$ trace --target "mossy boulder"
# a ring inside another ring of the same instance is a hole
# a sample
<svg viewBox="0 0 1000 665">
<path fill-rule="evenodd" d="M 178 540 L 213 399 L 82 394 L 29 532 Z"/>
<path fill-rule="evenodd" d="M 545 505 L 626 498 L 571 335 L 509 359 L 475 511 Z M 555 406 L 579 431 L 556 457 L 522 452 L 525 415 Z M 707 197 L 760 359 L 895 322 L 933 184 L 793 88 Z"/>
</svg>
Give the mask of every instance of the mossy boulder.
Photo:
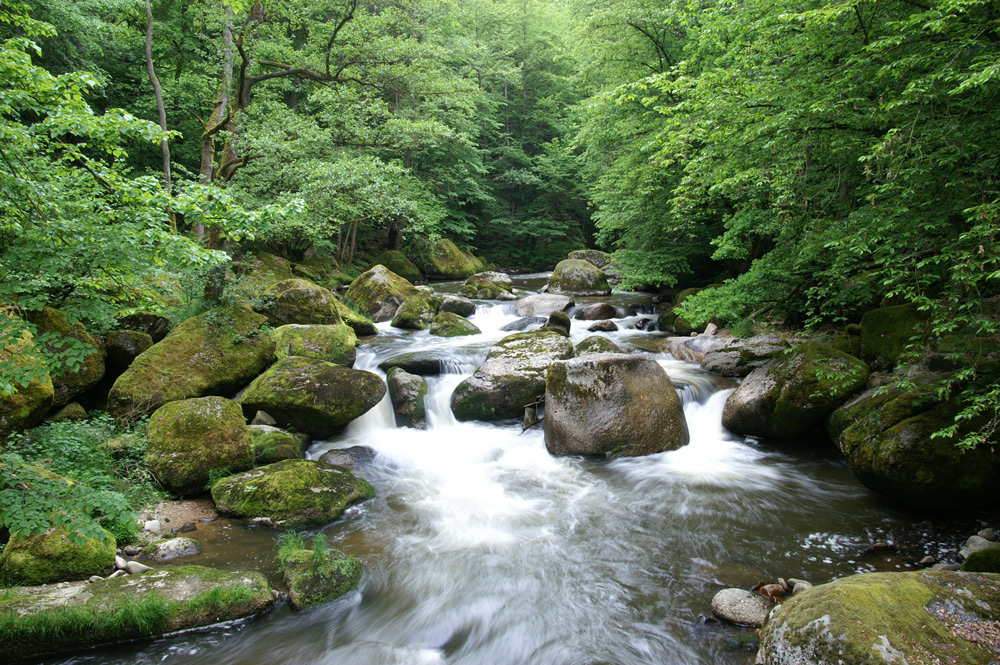
<svg viewBox="0 0 1000 665">
<path fill-rule="evenodd" d="M 568 338 L 570 335 L 572 323 L 567 313 L 562 311 L 557 311 L 550 314 L 546 323 L 543 327 L 543 330 L 550 330 Z"/>
<path fill-rule="evenodd" d="M 409 373 L 398 367 L 393 367 L 388 371 L 387 378 L 388 389 L 393 406 L 397 426 L 425 429 L 427 425 L 426 418 L 425 400 L 428 389 L 426 380 L 421 376 Z"/>
<path fill-rule="evenodd" d="M 552 313 L 556 311 L 564 311 L 574 305 L 574 301 L 567 296 L 552 294 L 535 294 L 518 300 L 515 304 L 515 311 L 518 316 L 525 317 L 547 317 Z"/>
<path fill-rule="evenodd" d="M 289 432 L 276 427 L 265 425 L 250 425 L 251 441 L 255 462 L 261 465 L 270 464 L 288 459 L 302 459 L 306 448 L 312 439 L 307 435 Z"/>
<path fill-rule="evenodd" d="M 802 437 L 821 424 L 830 413 L 852 395 L 864 387 L 869 375 L 868 367 L 860 360 L 819 343 L 807 342 L 787 350 L 765 365 L 753 371 L 727 400 L 723 414 L 723 425 L 733 433 L 781 439 L 793 439 Z"/>
<path fill-rule="evenodd" d="M 979 665 L 997 661 L 996 627 L 1000 617 L 1000 575 L 943 571 L 872 573 L 851 576 L 805 590 L 779 605 L 771 614 L 761 633 L 760 653 L 765 665 L 886 665 L 892 663 L 948 663 L 952 665 Z"/>
<path fill-rule="evenodd" d="M 421 270 L 427 277 L 435 279 L 447 279 L 451 280 L 464 279 L 486 268 L 482 261 L 471 254 L 460 250 L 450 239 L 440 239 L 430 251 L 428 256 L 417 262 Z"/>
<path fill-rule="evenodd" d="M 407 297 L 397 310 L 391 322 L 392 327 L 411 330 L 424 330 L 429 326 L 431 321 L 437 313 L 440 303 L 440 298 L 432 293 L 420 290 L 415 294 Z"/>
<path fill-rule="evenodd" d="M 680 448 L 689 442 L 689 434 L 681 402 L 668 375 L 654 359 L 647 355 L 603 354 L 550 363 L 545 384 L 545 413 L 544 426 L 546 447 L 553 455 L 582 455 L 612 458 L 647 455 Z"/>
<path fill-rule="evenodd" d="M 39 311 L 27 312 L 26 319 L 36 327 L 36 346 L 39 340 L 45 340 L 42 345 L 48 353 L 57 355 L 61 352 L 72 354 L 76 359 L 77 367 L 64 366 L 50 374 L 54 390 L 52 407 L 61 407 L 100 381 L 105 372 L 105 352 L 102 344 L 87 332 L 83 325 L 56 309 L 46 307 Z"/>
<path fill-rule="evenodd" d="M 553 294 L 565 294 L 583 296 L 594 296 L 611 294 L 611 287 L 608 282 L 607 277 L 601 269 L 586 261 L 567 259 L 557 264 L 548 282 L 549 292 Z"/>
<path fill-rule="evenodd" d="M 212 311 L 189 319 L 175 328 L 168 336 L 138 356 L 127 370 L 115 381 L 108 398 L 108 409 L 115 416 L 150 413 L 168 402 L 209 395 L 231 395 L 244 386 L 267 367 L 274 357 L 274 341 L 260 329 L 267 323 L 266 317 L 240 308 L 233 307 Z"/>
<path fill-rule="evenodd" d="M 780 336 L 772 335 L 763 335 L 749 338 L 735 338 L 725 339 L 719 347 L 705 353 L 700 362 L 702 368 L 713 373 L 729 377 L 745 377 L 754 370 L 764 365 L 789 348 L 788 342 Z"/>
<path fill-rule="evenodd" d="M 275 357 L 280 360 L 289 357 L 295 356 L 313 358 L 350 368 L 355 364 L 358 341 L 355 331 L 347 324 L 333 325 L 292 325 L 280 326 L 271 333 L 275 343 Z"/>
<path fill-rule="evenodd" d="M 574 348 L 574 356 L 578 358 L 607 353 L 623 353 L 621 347 L 611 340 L 605 337 L 599 335 L 595 335 L 586 338 L 577 344 Z"/>
<path fill-rule="evenodd" d="M 476 313 L 477 305 L 469 299 L 464 297 L 451 294 L 442 294 L 439 312 L 453 313 L 463 317 L 469 317 Z"/>
<path fill-rule="evenodd" d="M 269 323 L 274 326 L 280 326 L 292 324 L 341 325 L 343 321 L 335 304 L 337 299 L 332 292 L 310 281 L 299 279 L 290 279 L 273 284 L 262 293 L 265 304 L 258 310 L 267 316 Z"/>
<path fill-rule="evenodd" d="M 219 480 L 212 488 L 212 497 L 220 513 L 236 517 L 258 520 L 284 527 L 299 527 L 325 524 L 334 521 L 352 504 L 375 497 L 375 491 L 368 481 L 355 476 L 345 468 L 311 460 L 286 460 Z"/>
<path fill-rule="evenodd" d="M 381 265 L 376 265 L 354 280 L 343 298 L 345 304 L 377 323 L 391 320 L 395 315 L 397 310 L 407 298 L 415 295 L 419 292 L 412 283 Z"/>
<path fill-rule="evenodd" d="M 86 420 L 89 416 L 83 406 L 76 402 L 71 402 L 66 405 L 52 414 L 46 417 L 45 422 L 60 422 L 73 421 L 77 422 Z"/>
<path fill-rule="evenodd" d="M 153 346 L 154 342 L 151 336 L 146 332 L 134 330 L 119 330 L 106 333 L 104 340 L 104 347 L 106 351 L 106 374 L 116 378 L 122 374 L 138 356 Z"/>
<path fill-rule="evenodd" d="M 385 394 L 386 386 L 380 377 L 369 372 L 351 369 L 311 358 L 291 357 L 277 362 L 248 386 L 241 399 L 244 412 L 250 418 L 259 410 L 267 412 L 282 426 L 289 426 L 320 439 L 328 437 L 375 406 Z"/>
<path fill-rule="evenodd" d="M 275 601 L 265 577 L 257 572 L 233 572 L 194 566 L 181 566 L 99 581 L 12 588 L 0 597 L 0 624 L 5 639 L 0 640 L 0 662 L 10 662 L 63 651 L 77 651 L 91 647 L 142 639 L 255 615 L 271 608 Z"/>
<path fill-rule="evenodd" d="M 963 564 L 961 569 L 965 572 L 973 572 L 1000 573 L 1000 545 L 992 547 L 988 547 L 984 549 L 971 553 Z"/>
<path fill-rule="evenodd" d="M 387 250 L 381 254 L 374 260 L 373 264 L 385 266 L 389 270 L 398 275 L 411 282 L 419 282 L 423 280 L 423 275 L 418 267 L 402 252 L 398 250 Z"/>
<path fill-rule="evenodd" d="M 21 585 L 28 586 L 85 579 L 93 575 L 105 575 L 115 567 L 115 538 L 104 530 L 105 540 L 97 538 L 85 538 L 81 544 L 74 543 L 65 530 L 51 529 L 46 532 L 30 536 L 13 535 L 0 556 L 0 577 L 5 585 Z"/>
<path fill-rule="evenodd" d="M 54 385 L 48 372 L 42 375 L 33 377 L 27 384 L 18 386 L 17 392 L 7 395 L 0 394 L 0 447 L 10 433 L 37 425 L 51 408 L 54 395 Z M 0 337 L 0 363 L 9 363 L 20 368 L 36 367 L 41 369 L 42 363 L 34 343 L 32 334 L 26 329 L 14 330 L 15 320 L 9 313 L 0 311 L 0 331 L 7 333 Z"/>
<path fill-rule="evenodd" d="M 342 320 L 355 331 L 356 337 L 377 336 L 378 330 L 374 323 L 370 318 L 355 311 L 337 299 L 335 306 Z"/>
<path fill-rule="evenodd" d="M 300 550 L 292 554 L 284 563 L 283 573 L 288 589 L 289 602 L 294 609 L 301 609 L 329 602 L 357 588 L 364 573 L 364 566 L 357 558 L 340 550 L 332 549 L 319 556 L 312 550 Z"/>
<path fill-rule="evenodd" d="M 471 298 L 497 300 L 504 294 L 512 294 L 513 287 L 511 279 L 508 274 L 492 271 L 488 271 L 475 274 L 467 278 L 459 290 L 464 297 Z"/>
<path fill-rule="evenodd" d="M 952 437 L 931 437 L 937 432 L 952 425 L 960 407 L 956 402 L 940 400 L 935 384 L 926 382 L 911 389 L 889 387 L 868 390 L 835 411 L 828 420 L 828 432 L 844 455 L 852 472 L 867 487 L 900 503 L 929 509 L 991 507 L 1000 502 L 1000 457 L 985 444 L 971 450 L 957 447 L 956 442 L 969 432 L 978 430 L 980 422 L 966 421 Z M 992 445 L 1000 443 L 994 435 Z"/>
<path fill-rule="evenodd" d="M 452 411 L 460 421 L 477 420 L 490 421 L 521 417 L 525 406 L 537 401 L 545 393 L 545 377 L 550 364 L 555 361 L 570 358 L 573 352 L 573 344 L 565 337 L 548 329 L 514 334 L 504 338 L 490 349 L 485 362 L 471 377 L 459 384 L 452 395 L 451 404 Z"/>
<path fill-rule="evenodd" d="M 861 318 L 861 357 L 877 369 L 891 369 L 905 349 L 911 342 L 911 338 L 919 336 L 925 331 L 926 314 L 918 311 L 914 304 L 901 305 L 881 308 L 867 312 Z"/>
<path fill-rule="evenodd" d="M 243 288 L 252 293 L 261 293 L 273 284 L 293 278 L 292 265 L 286 258 L 264 252 L 259 252 L 241 257 L 234 261 L 234 270 L 240 277 Z"/>
<path fill-rule="evenodd" d="M 482 331 L 476 326 L 465 318 L 456 314 L 449 312 L 439 312 L 432 320 L 429 327 L 429 334 L 441 337 L 455 337 L 481 334 Z"/>
<path fill-rule="evenodd" d="M 226 470 L 234 472 L 252 468 L 254 460 L 250 432 L 239 406 L 233 401 L 220 397 L 211 396 L 168 403 L 152 414 L 147 425 L 148 446 L 145 463 L 162 486 L 169 491 L 180 496 L 204 494 L 212 470 Z"/>
<path fill-rule="evenodd" d="M 581 250 L 576 250 L 569 253 L 568 259 L 585 261 L 597 267 L 602 269 L 609 265 L 612 261 L 612 257 L 609 253 L 593 249 L 585 249 Z"/>
<path fill-rule="evenodd" d="M 860 335 L 853 335 L 845 331 L 837 331 L 833 336 L 830 343 L 832 347 L 847 354 L 858 358 L 862 357 L 863 353 Z"/>
</svg>

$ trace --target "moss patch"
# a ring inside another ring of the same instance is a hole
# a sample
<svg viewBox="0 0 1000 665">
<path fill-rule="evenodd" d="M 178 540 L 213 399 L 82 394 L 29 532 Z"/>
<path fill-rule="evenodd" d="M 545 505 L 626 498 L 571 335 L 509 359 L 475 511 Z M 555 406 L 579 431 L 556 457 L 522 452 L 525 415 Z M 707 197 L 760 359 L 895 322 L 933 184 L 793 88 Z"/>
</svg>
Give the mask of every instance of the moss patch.
<svg viewBox="0 0 1000 665">
<path fill-rule="evenodd" d="M 277 428 L 264 425 L 252 425 L 250 429 L 254 456 L 256 464 L 265 465 L 288 459 L 303 459 L 306 446 L 310 441 L 309 436 L 288 432 Z"/>
<path fill-rule="evenodd" d="M 27 319 L 36 326 L 39 337 L 45 334 L 47 351 L 56 355 L 66 348 L 67 339 L 82 347 L 91 349 L 79 362 L 78 368 L 63 368 L 51 375 L 54 388 L 53 406 L 63 406 L 75 397 L 97 383 L 105 374 L 105 352 L 103 347 L 94 337 L 89 334 L 81 323 L 72 319 L 60 311 L 46 306 L 40 311 L 27 313 Z"/>
<path fill-rule="evenodd" d="M 344 296 L 345 304 L 376 322 L 391 320 L 399 307 L 407 298 L 418 293 L 416 287 L 407 280 L 380 265 L 376 265 L 355 279 Z"/>
<path fill-rule="evenodd" d="M 426 259 L 420 262 L 420 267 L 424 274 L 431 278 L 442 279 L 464 279 L 486 268 L 482 261 L 471 254 L 460 250 L 450 239 L 440 239 L 435 245 Z"/>
<path fill-rule="evenodd" d="M 284 565 L 284 576 L 289 589 L 289 601 L 294 609 L 302 609 L 331 601 L 356 588 L 360 582 L 365 568 L 358 559 L 346 553 L 336 550 L 325 551 L 323 556 L 317 556 L 315 552 L 308 550 L 299 550 L 287 558 Z"/>
<path fill-rule="evenodd" d="M 410 296 L 399 306 L 390 324 L 394 327 L 412 330 L 423 330 L 427 328 L 437 312 L 441 302 L 440 297 L 425 291 L 419 291 L 415 294 Z"/>
<path fill-rule="evenodd" d="M 335 306 L 344 323 L 351 327 L 355 332 L 356 336 L 360 337 L 367 336 L 374 336 L 378 334 L 378 329 L 370 318 L 355 311 L 337 299 Z"/>
<path fill-rule="evenodd" d="M 279 327 L 273 331 L 272 336 L 275 342 L 275 357 L 279 360 L 293 356 L 313 358 L 352 368 L 356 359 L 357 336 L 353 329 L 344 323 L 340 325 L 288 325 Z"/>
<path fill-rule="evenodd" d="M 472 323 L 463 317 L 450 312 L 440 312 L 432 319 L 429 329 L 431 335 L 442 337 L 454 337 L 481 334 L 482 331 Z"/>
<path fill-rule="evenodd" d="M 83 544 L 76 544 L 71 541 L 67 532 L 63 530 L 51 530 L 34 536 L 13 536 L 0 555 L 0 576 L 5 584 L 33 586 L 50 583 L 85 579 L 93 575 L 104 575 L 114 567 L 115 538 L 105 531 L 106 541 L 95 538 L 87 538 Z"/>
</svg>

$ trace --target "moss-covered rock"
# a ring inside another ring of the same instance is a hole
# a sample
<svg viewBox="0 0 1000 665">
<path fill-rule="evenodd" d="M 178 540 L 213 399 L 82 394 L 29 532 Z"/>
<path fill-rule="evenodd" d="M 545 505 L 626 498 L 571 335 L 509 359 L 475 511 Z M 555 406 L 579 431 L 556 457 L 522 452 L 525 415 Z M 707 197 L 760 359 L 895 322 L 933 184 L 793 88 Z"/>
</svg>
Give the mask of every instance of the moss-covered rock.
<svg viewBox="0 0 1000 665">
<path fill-rule="evenodd" d="M 255 572 L 231 572 L 195 566 L 180 566 L 146 573 L 96 581 L 14 588 L 6 591 L 0 599 L 0 661 L 9 662 L 68 650 L 77 651 L 90 647 L 136 640 L 250 616 L 268 610 L 275 602 L 265 576 Z"/>
<path fill-rule="evenodd" d="M 368 317 L 358 313 L 337 299 L 335 306 L 344 323 L 352 328 L 358 337 L 377 336 L 378 330 L 373 321 Z"/>
<path fill-rule="evenodd" d="M 200 554 L 202 550 L 202 545 L 198 540 L 187 537 L 180 536 L 155 541 L 142 549 L 141 556 L 155 562 L 162 562 L 171 561 L 175 559 Z"/>
<path fill-rule="evenodd" d="M 251 443 L 256 463 L 262 465 L 270 464 L 288 459 L 302 459 L 306 448 L 312 439 L 307 435 L 289 432 L 276 427 L 265 425 L 250 425 L 250 431 L 252 439 Z"/>
<path fill-rule="evenodd" d="M 873 573 L 852 576 L 805 590 L 778 606 L 771 614 L 761 634 L 761 654 L 766 665 L 886 665 L 890 663 L 948 663 L 952 665 L 978 665 L 997 661 L 996 628 L 1000 615 L 1000 575 L 924 571 L 920 572 Z"/>
<path fill-rule="evenodd" d="M 965 572 L 1000 573 L 1000 544 L 970 553 L 960 569 Z"/>
<path fill-rule="evenodd" d="M 861 358 L 863 354 L 862 350 L 861 337 L 858 335 L 852 335 L 844 331 L 837 331 L 833 336 L 830 345 L 834 348 L 842 352 L 855 357 Z"/>
<path fill-rule="evenodd" d="M 823 344 L 808 342 L 789 349 L 764 366 L 753 371 L 727 400 L 723 414 L 723 425 L 731 431 L 740 434 L 785 439 L 793 439 L 805 435 L 822 423 L 829 414 L 849 397 L 863 388 L 869 376 L 869 370 L 863 362 Z"/>
<path fill-rule="evenodd" d="M 266 368 L 274 356 L 274 341 L 260 329 L 268 322 L 264 316 L 239 308 L 226 308 L 209 312 L 187 320 L 172 331 L 167 337 L 138 356 L 129 368 L 116 381 L 108 397 L 108 409 L 113 415 L 120 416 L 136 413 L 150 413 L 168 402 L 207 395 L 231 395 Z"/>
<path fill-rule="evenodd" d="M 595 335 L 586 338 L 577 344 L 574 349 L 574 356 L 578 358 L 607 353 L 623 353 L 623 350 L 613 341 L 603 336 Z"/>
<path fill-rule="evenodd" d="M 924 383 L 907 390 L 892 387 L 868 390 L 832 413 L 828 421 L 828 432 L 843 453 L 854 475 L 869 488 L 901 503 L 927 508 L 967 508 L 995 506 L 1000 499 L 1000 457 L 983 444 L 972 451 L 957 447 L 956 442 L 967 433 L 978 429 L 980 422 L 965 422 L 953 437 L 931 437 L 937 432 L 953 424 L 960 407 L 953 401 L 941 401 L 933 383 Z"/>
<path fill-rule="evenodd" d="M 439 312 L 432 320 L 429 329 L 431 335 L 442 337 L 454 337 L 481 334 L 482 331 L 476 326 L 465 318 L 456 314 L 449 312 Z"/>
<path fill-rule="evenodd" d="M 240 471 L 252 467 L 254 459 L 251 444 L 251 434 L 238 404 L 224 398 L 212 396 L 168 403 L 159 409 L 150 417 L 147 429 L 148 447 L 145 463 L 163 487 L 172 493 L 183 496 L 204 493 L 212 470 Z"/>
<path fill-rule="evenodd" d="M 495 300 L 500 298 L 504 294 L 511 294 L 513 289 L 512 282 L 508 274 L 492 271 L 488 271 L 475 274 L 467 278 L 459 290 L 464 297 L 470 298 Z"/>
<path fill-rule="evenodd" d="M 546 373 L 552 361 L 570 358 L 573 352 L 572 343 L 565 337 L 548 329 L 514 334 L 504 338 L 490 349 L 485 362 L 470 378 L 460 383 L 452 395 L 451 404 L 452 411 L 459 420 L 479 420 L 490 421 L 521 417 L 525 406 L 535 402 L 544 394 Z"/>
<path fill-rule="evenodd" d="M 553 455 L 577 455 L 600 456 L 611 458 L 647 455 L 680 448 L 689 442 L 689 434 L 681 402 L 668 375 L 656 361 L 645 355 L 605 354 L 550 363 L 545 385 L 545 413 L 544 426 L 546 447 Z"/>
<path fill-rule="evenodd" d="M 603 269 L 611 263 L 612 259 L 611 254 L 599 250 L 591 249 L 585 249 L 583 250 L 576 250 L 569 253 L 568 258 L 574 260 L 586 261 L 599 268 Z"/>
<path fill-rule="evenodd" d="M 385 394 L 386 386 L 380 377 L 369 372 L 350 369 L 311 358 L 292 357 L 279 361 L 251 383 L 241 398 L 244 413 L 250 418 L 259 410 L 267 411 L 281 426 L 289 426 L 318 438 L 328 437 L 375 406 Z"/>
<path fill-rule="evenodd" d="M 86 410 L 78 402 L 71 402 L 66 405 L 45 418 L 46 422 L 85 421 L 88 417 Z"/>
<path fill-rule="evenodd" d="M 668 332 L 678 336 L 688 336 L 697 331 L 695 327 L 686 319 L 679 316 L 678 312 L 673 307 L 669 307 L 660 311 L 657 318 L 657 329 L 664 332 Z"/>
<path fill-rule="evenodd" d="M 412 427 L 418 429 L 426 429 L 426 417 L 425 400 L 428 388 L 426 380 L 422 376 L 411 374 L 398 367 L 392 367 L 387 374 L 387 384 L 394 411 L 396 425 L 402 427 Z"/>
<path fill-rule="evenodd" d="M 704 289 L 700 287 L 692 287 L 680 291 L 673 299 L 672 303 L 675 307 L 683 304 L 689 298 L 699 293 Z"/>
<path fill-rule="evenodd" d="M 71 353 L 77 360 L 77 367 L 64 366 L 51 374 L 54 391 L 52 406 L 57 407 L 65 405 L 75 397 L 100 381 L 105 372 L 105 351 L 99 341 L 89 334 L 81 323 L 72 319 L 60 311 L 48 306 L 39 311 L 27 313 L 26 317 L 28 321 L 35 325 L 37 333 L 36 340 L 45 340 L 43 347 L 50 353 L 57 356 L 62 352 Z"/>
<path fill-rule="evenodd" d="M 107 354 L 105 363 L 106 367 L 106 374 L 116 378 L 122 374 L 140 354 L 152 347 L 154 342 L 151 336 L 146 332 L 134 330 L 119 330 L 106 333 L 104 340 L 104 346 Z"/>
<path fill-rule="evenodd" d="M 589 262 L 571 259 L 566 259 L 557 264 L 548 282 L 549 292 L 553 294 L 565 294 L 583 296 L 589 296 L 606 295 L 611 293 L 611 287 L 603 271 Z"/>
<path fill-rule="evenodd" d="M 336 520 L 349 505 L 375 497 L 375 490 L 366 480 L 356 477 L 345 468 L 311 460 L 285 460 L 220 480 L 212 488 L 212 497 L 220 513 L 242 518 L 262 520 L 278 526 L 295 527 L 325 524 Z"/>
<path fill-rule="evenodd" d="M 300 550 L 291 555 L 284 563 L 283 574 L 289 590 L 289 602 L 294 609 L 301 609 L 329 602 L 357 588 L 363 575 L 364 566 L 358 559 L 351 555 L 335 549 L 326 551 L 323 556 L 317 556 L 313 550 Z"/>
<path fill-rule="evenodd" d="M 282 257 L 264 252 L 259 252 L 240 257 L 235 261 L 233 266 L 234 270 L 240 277 L 243 286 L 249 293 L 261 293 L 275 283 L 293 278 L 292 264 Z"/>
<path fill-rule="evenodd" d="M 867 312 L 861 318 L 861 357 L 877 369 L 890 369 L 895 365 L 899 357 L 910 342 L 911 338 L 922 334 L 925 328 L 926 315 L 918 311 L 915 305 L 908 304 L 881 308 Z"/>
<path fill-rule="evenodd" d="M 311 325 L 341 325 L 343 321 L 335 304 L 337 300 L 332 292 L 312 282 L 300 279 L 289 279 L 271 285 L 263 293 L 265 304 L 258 310 L 267 316 L 269 323 L 274 326 L 280 326 L 292 324 Z"/>
<path fill-rule="evenodd" d="M 394 273 L 411 282 L 419 282 L 423 280 L 423 275 L 420 270 L 413 262 L 408 259 L 404 253 L 398 250 L 387 250 L 381 254 L 374 260 L 373 265 L 382 265 Z"/>
<path fill-rule="evenodd" d="M 433 279 L 464 279 L 484 269 L 485 265 L 470 253 L 460 250 L 450 239 L 440 239 L 431 250 L 428 256 L 417 262 L 419 267 L 426 276 Z"/>
<path fill-rule="evenodd" d="M 71 541 L 67 532 L 59 529 L 53 529 L 46 532 L 31 536 L 13 535 L 0 556 L 0 577 L 5 585 L 21 585 L 28 586 L 85 579 L 93 575 L 105 575 L 114 568 L 115 540 L 111 533 L 103 532 L 107 539 L 88 538 L 80 545 Z"/>
<path fill-rule="evenodd" d="M 357 336 L 352 328 L 345 324 L 339 325 L 285 325 L 274 330 L 271 335 L 275 342 L 275 358 L 280 359 L 295 356 L 313 358 L 352 368 L 356 359 Z"/>
<path fill-rule="evenodd" d="M 544 330 L 550 330 L 566 337 L 570 337 L 571 325 L 572 325 L 567 313 L 561 311 L 557 311 L 550 314 L 546 323 L 543 327 Z"/>
<path fill-rule="evenodd" d="M 789 348 L 788 342 L 780 336 L 772 335 L 762 335 L 749 338 L 733 338 L 721 340 L 719 346 L 704 354 L 700 362 L 703 369 L 723 376 L 734 377 L 745 377 L 754 370 L 765 365 L 771 360 Z"/>
<path fill-rule="evenodd" d="M 437 313 L 440 303 L 440 298 L 429 292 L 421 290 L 410 296 L 399 306 L 391 323 L 393 327 L 411 330 L 425 330 Z"/>
<path fill-rule="evenodd" d="M 36 426 L 51 408 L 54 394 L 54 387 L 49 373 L 34 377 L 25 385 L 18 386 L 17 392 L 9 395 L 0 394 L 0 446 L 5 441 L 8 435 L 16 431 Z M 13 315 L 0 309 L 0 332 L 6 333 L 0 336 L 0 363 L 9 363 L 20 368 L 36 367 L 41 368 L 42 364 L 31 333 L 26 328 L 14 333 L 15 321 Z"/>
<path fill-rule="evenodd" d="M 381 265 L 376 265 L 353 281 L 344 296 L 344 303 L 377 323 L 390 320 L 395 316 L 397 310 L 407 298 L 415 295 L 419 292 L 412 283 Z"/>
</svg>

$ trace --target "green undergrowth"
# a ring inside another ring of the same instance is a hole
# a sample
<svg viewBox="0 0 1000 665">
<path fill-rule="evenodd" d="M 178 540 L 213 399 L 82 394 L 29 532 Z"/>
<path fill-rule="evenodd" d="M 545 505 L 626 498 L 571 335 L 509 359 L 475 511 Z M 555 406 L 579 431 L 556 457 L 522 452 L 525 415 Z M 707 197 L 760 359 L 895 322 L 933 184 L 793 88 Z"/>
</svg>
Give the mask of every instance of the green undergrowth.
<svg viewBox="0 0 1000 665">
<path fill-rule="evenodd" d="M 150 636 L 160 632 L 176 611 L 167 599 L 161 596 L 154 595 L 138 600 L 127 600 L 116 611 L 98 613 L 81 607 L 65 607 L 29 616 L 21 616 L 15 612 L 0 613 L 0 642 L 11 640 L 39 643 L 58 641 L 77 636 L 88 643 L 116 640 L 122 634 L 135 634 Z"/>
</svg>

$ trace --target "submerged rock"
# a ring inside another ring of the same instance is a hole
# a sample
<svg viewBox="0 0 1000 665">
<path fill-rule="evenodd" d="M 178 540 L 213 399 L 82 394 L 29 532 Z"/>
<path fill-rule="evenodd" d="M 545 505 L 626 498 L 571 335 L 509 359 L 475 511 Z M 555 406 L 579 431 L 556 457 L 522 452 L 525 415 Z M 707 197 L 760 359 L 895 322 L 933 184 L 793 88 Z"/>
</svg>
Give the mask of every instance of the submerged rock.
<svg viewBox="0 0 1000 665">
<path fill-rule="evenodd" d="M 301 609 L 329 602 L 357 588 L 364 571 L 364 566 L 356 557 L 333 548 L 326 551 L 319 557 L 314 550 L 300 550 L 291 555 L 284 563 L 283 572 L 289 591 L 289 602 L 294 609 Z"/>
<path fill-rule="evenodd" d="M 760 595 L 738 588 L 727 588 L 719 591 L 713 598 L 711 604 L 713 613 L 720 618 L 741 625 L 759 627 L 763 626 L 774 603 Z"/>
<path fill-rule="evenodd" d="M 115 568 L 115 538 L 109 533 L 103 530 L 104 539 L 86 538 L 82 544 L 74 543 L 64 529 L 51 529 L 46 532 L 30 536 L 13 535 L 0 555 L 0 580 L 6 585 L 20 585 L 31 586 L 52 583 L 87 579 L 93 575 L 105 575 Z M 0 600 L 0 609 L 4 603 Z"/>
<path fill-rule="evenodd" d="M 312 358 L 352 368 L 356 360 L 357 336 L 351 327 L 345 324 L 338 325 L 284 325 L 274 330 L 272 336 L 275 341 L 275 358 L 280 359 L 295 356 Z"/>
<path fill-rule="evenodd" d="M 545 384 L 545 444 L 550 453 L 557 455 L 588 455 L 612 458 L 653 454 L 682 447 L 689 442 L 689 433 L 680 400 L 667 374 L 655 360 L 646 355 L 602 354 L 567 360 L 555 360 L 549 367 Z"/>
<path fill-rule="evenodd" d="M 444 373 L 444 365 L 449 362 L 448 358 L 439 356 L 431 352 L 414 352 L 400 354 L 380 363 L 379 368 L 386 373 L 393 367 L 398 367 L 412 374 L 423 376 L 436 376 Z"/>
<path fill-rule="evenodd" d="M 400 427 L 412 427 L 418 429 L 425 429 L 427 425 L 426 420 L 425 399 L 428 389 L 426 380 L 422 376 L 411 374 L 398 367 L 393 367 L 388 371 L 387 378 L 388 388 L 394 411 L 396 425 Z"/>
<path fill-rule="evenodd" d="M 406 299 L 418 293 L 416 287 L 407 280 L 380 265 L 376 265 L 355 279 L 344 296 L 344 303 L 361 314 L 370 318 L 376 323 L 392 320 L 398 309 Z"/>
<path fill-rule="evenodd" d="M 606 320 L 604 321 L 598 321 L 592 324 L 588 329 L 589 332 L 613 332 L 619 329 L 617 325 L 612 321 Z"/>
<path fill-rule="evenodd" d="M 581 308 L 574 313 L 574 320 L 598 321 L 618 318 L 619 314 L 615 307 L 607 303 L 596 303 Z"/>
<path fill-rule="evenodd" d="M 514 305 L 516 314 L 522 317 L 547 317 L 552 313 L 556 311 L 564 311 L 573 305 L 574 301 L 569 296 L 549 294 L 536 294 L 518 300 Z"/>
<path fill-rule="evenodd" d="M 534 328 L 539 328 L 545 325 L 547 321 L 546 317 L 536 316 L 529 316 L 517 320 L 506 325 L 500 329 L 504 332 L 516 332 L 523 331 Z"/>
<path fill-rule="evenodd" d="M 565 294 L 583 296 L 591 296 L 606 295 L 611 293 L 611 287 L 604 272 L 599 268 L 586 261 L 567 259 L 558 263 L 551 276 L 548 283 L 549 292 L 553 294 Z"/>
</svg>

